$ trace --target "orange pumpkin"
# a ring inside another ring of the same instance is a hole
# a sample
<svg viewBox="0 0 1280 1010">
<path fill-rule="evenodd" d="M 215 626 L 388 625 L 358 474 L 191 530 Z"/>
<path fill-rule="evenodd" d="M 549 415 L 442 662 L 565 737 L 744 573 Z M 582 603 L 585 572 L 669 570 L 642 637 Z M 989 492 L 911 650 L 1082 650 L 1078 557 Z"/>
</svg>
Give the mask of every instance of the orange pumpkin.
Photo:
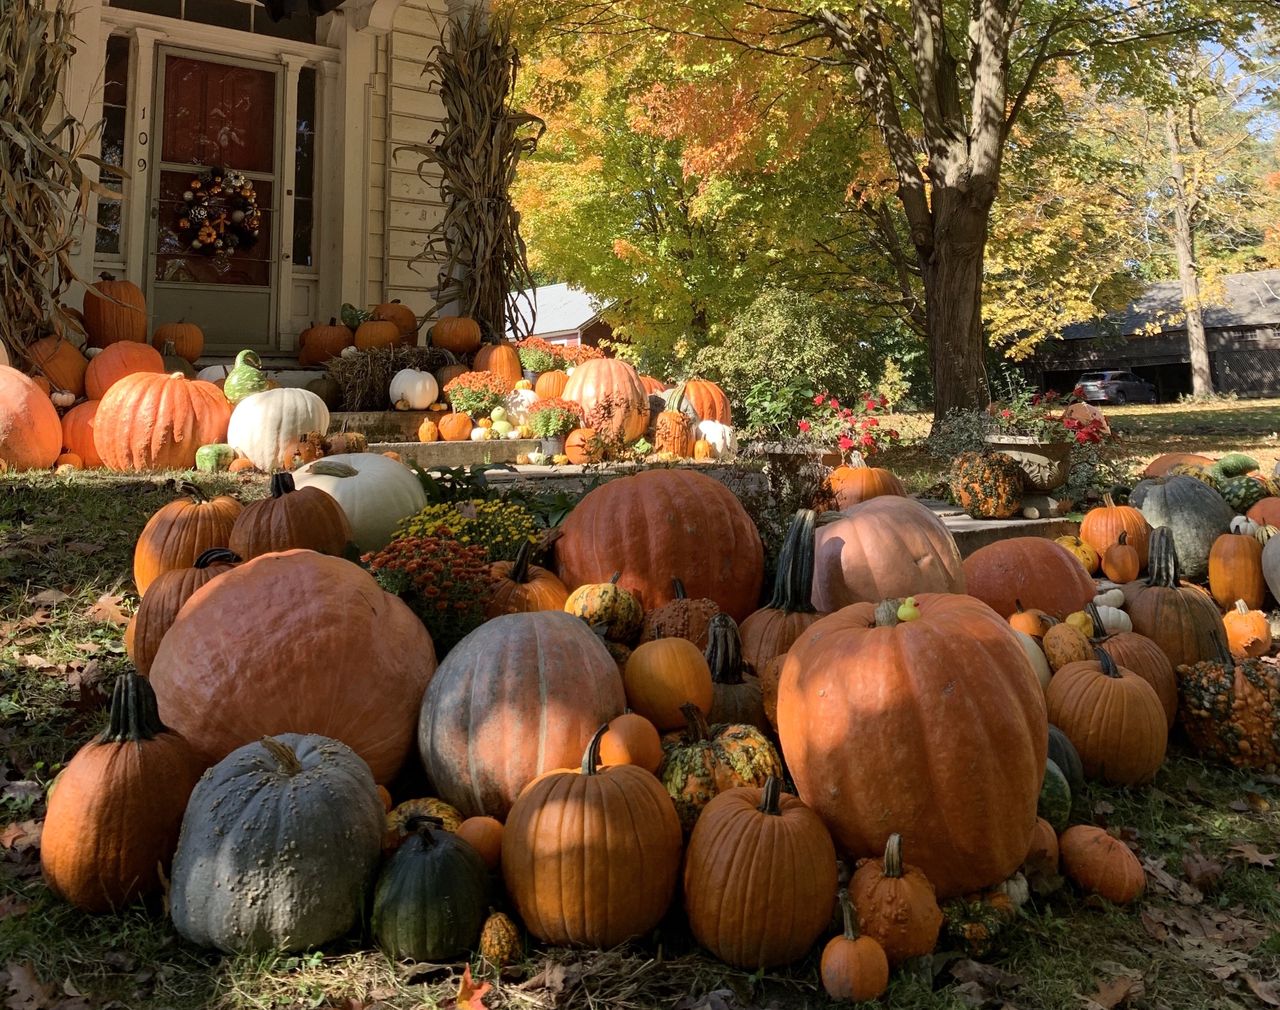
<svg viewBox="0 0 1280 1010">
<path fill-rule="evenodd" d="M 649 375 L 641 375 L 640 380 L 645 392 L 650 395 L 660 394 L 666 391 L 669 387 L 661 380 Z"/>
<path fill-rule="evenodd" d="M 965 592 L 986 603 L 1006 619 L 1015 612 L 1019 604 L 1040 610 L 1060 620 L 1084 608 L 1095 596 L 1095 585 L 1077 558 L 1062 545 L 1040 537 L 1013 537 L 980 548 L 963 561 Z"/>
<path fill-rule="evenodd" d="M 1038 640 L 1042 639 L 1049 630 L 1058 622 L 1043 611 L 1035 608 L 1027 609 L 1023 607 L 1021 600 L 1015 599 L 1015 608 L 1013 613 L 1009 615 L 1008 622 L 1013 628 Z"/>
<path fill-rule="evenodd" d="M 1234 606 L 1224 617 L 1224 624 L 1232 656 L 1238 659 L 1257 658 L 1267 655 L 1270 651 L 1272 644 L 1272 636 L 1268 616 L 1257 609 L 1250 609 L 1245 600 L 1237 600 Z"/>
<path fill-rule="evenodd" d="M 1262 544 L 1252 535 L 1224 533 L 1216 539 L 1210 551 L 1208 563 L 1208 580 L 1210 592 L 1220 608 L 1227 610 L 1233 607 L 1238 599 L 1247 604 L 1247 609 L 1259 610 L 1266 598 L 1267 588 L 1262 569 Z"/>
<path fill-rule="evenodd" d="M 1165 477 L 1173 467 L 1184 465 L 1206 467 L 1212 465 L 1215 461 L 1211 458 L 1203 455 L 1182 453 L 1170 453 L 1159 456 L 1147 465 L 1142 475 L 1147 478 Z"/>
<path fill-rule="evenodd" d="M 563 392 L 564 397 L 581 405 L 588 424 L 612 440 L 630 443 L 640 438 L 646 431 L 650 416 L 648 396 L 634 367 L 622 360 L 601 358 L 586 361 L 576 367 Z"/>
<path fill-rule="evenodd" d="M 581 465 L 600 461 L 602 449 L 596 430 L 589 428 L 578 428 L 571 431 L 565 440 L 565 453 L 570 463 Z"/>
<path fill-rule="evenodd" d="M 484 816 L 476 816 L 465 819 L 455 832 L 457 836 L 472 845 L 480 855 L 489 870 L 495 871 L 500 867 L 503 829 L 502 823 L 495 818 Z"/>
<path fill-rule="evenodd" d="M 231 462 L 228 466 L 228 473 L 232 474 L 251 471 L 255 469 L 253 462 L 245 457 L 238 457 Z"/>
<path fill-rule="evenodd" d="M 100 403 L 94 422 L 95 444 L 105 466 L 115 470 L 185 470 L 194 468 L 196 448 L 225 441 L 231 408 L 223 393 L 210 383 L 187 379 L 177 373 L 170 375 L 140 372 L 116 381 Z"/>
<path fill-rule="evenodd" d="M 1104 504 L 1091 510 L 1085 515 L 1080 528 L 1080 538 L 1102 556 L 1113 546 L 1120 542 L 1121 533 L 1125 534 L 1125 542 L 1137 552 L 1140 569 L 1146 565 L 1151 527 L 1145 515 L 1137 508 L 1127 505 L 1116 505 L 1110 494 L 1104 496 Z M 1117 579 L 1113 581 L 1128 581 Z"/>
<path fill-rule="evenodd" d="M 541 373 L 538 377 L 534 387 L 535 394 L 539 400 L 561 398 L 569 377 L 565 371 L 557 369 Z"/>
<path fill-rule="evenodd" d="M 232 529 L 242 510 L 241 504 L 234 498 L 223 495 L 211 499 L 196 484 L 184 483 L 179 485 L 185 496 L 162 507 L 149 518 L 135 545 L 133 564 L 134 579 L 139 595 L 144 597 L 150 584 L 164 571 L 192 568 L 200 556 L 210 549 L 228 547 Z"/>
<path fill-rule="evenodd" d="M 603 765 L 634 764 L 656 775 L 664 756 L 660 734 L 652 722 L 637 713 L 628 711 L 610 721 L 600 741 L 600 760 Z"/>
<path fill-rule="evenodd" d="M 479 324 L 473 319 L 466 317 L 446 316 L 440 318 L 429 330 L 430 343 L 459 357 L 470 354 L 480 347 L 482 335 Z M 442 380 L 441 387 L 445 384 Z"/>
<path fill-rule="evenodd" d="M 152 348 L 163 352 L 167 344 L 172 343 L 175 354 L 194 364 L 203 352 L 205 341 L 203 331 L 196 324 L 183 321 L 164 324 L 156 328 L 152 338 Z"/>
<path fill-rule="evenodd" d="M 138 286 L 128 280 L 117 280 L 105 273 L 86 291 L 83 304 L 84 323 L 89 347 L 104 348 L 119 341 L 145 343 L 147 339 L 147 314 L 145 296 Z"/>
<path fill-rule="evenodd" d="M 508 390 L 514 389 L 515 385 L 523 376 L 523 371 L 515 345 L 510 340 L 497 343 L 483 345 L 475 355 L 472 368 L 476 371 L 490 371 L 505 383 Z"/>
<path fill-rule="evenodd" d="M 824 948 L 820 961 L 820 974 L 824 990 L 832 1000 L 858 1002 L 878 999 L 887 988 L 890 970 L 886 954 L 878 942 L 871 937 L 858 935 L 855 925 L 856 919 L 847 889 L 838 892 L 844 927 L 842 934 L 830 940 Z"/>
<path fill-rule="evenodd" d="M 360 324 L 355 333 L 354 343 L 359 350 L 400 346 L 405 346 L 405 339 L 399 328 L 395 323 L 382 320 L 370 319 Z"/>
<path fill-rule="evenodd" d="M 1280 525 L 1280 497 L 1266 497 L 1255 503 L 1246 513 L 1248 519 L 1259 525 L 1265 526 L 1270 525 L 1275 526 Z"/>
<path fill-rule="evenodd" d="M 1043 878 L 1051 878 L 1058 874 L 1060 857 L 1057 834 L 1050 823 L 1042 818 L 1038 818 L 1032 841 L 1022 868 L 1028 875 Z"/>
<path fill-rule="evenodd" d="M 245 561 L 263 554 L 296 549 L 306 549 L 341 557 L 352 540 L 352 530 L 345 512 L 333 497 L 316 487 L 296 488 L 292 473 L 284 471 L 272 474 L 270 485 L 271 497 L 249 503 L 237 516 L 229 536 L 229 548 Z"/>
<path fill-rule="evenodd" d="M 127 342 L 119 342 L 109 346 L 94 357 L 89 363 L 85 375 L 85 391 L 90 400 L 101 400 L 116 382 L 132 374 L 143 373 L 163 374 L 167 371 L 163 358 L 159 351 L 147 344 Z"/>
<path fill-rule="evenodd" d="M 1122 632 L 1117 634 L 1095 639 L 1096 646 L 1104 651 L 1113 659 L 1117 666 L 1135 673 L 1152 686 L 1160 700 L 1165 713 L 1167 726 L 1172 727 L 1176 715 L 1178 700 L 1178 686 L 1175 671 L 1168 658 L 1156 643 L 1136 632 Z"/>
<path fill-rule="evenodd" d="M 331 318 L 328 324 L 313 324 L 299 335 L 299 363 L 305 365 L 320 364 L 340 355 L 343 349 L 354 344 L 354 335 L 348 327 L 337 322 L 336 318 Z"/>
<path fill-rule="evenodd" d="M 1077 825 L 1067 829 L 1059 838 L 1059 847 L 1065 875 L 1085 891 L 1097 894 L 1116 904 L 1127 904 L 1141 895 L 1145 888 L 1145 873 L 1139 860 L 1125 844 L 1100 828 L 1084 825 Z"/>
<path fill-rule="evenodd" d="M 1118 584 L 1122 584 L 1133 581 L 1139 577 L 1143 561 L 1137 550 L 1128 541 L 1128 531 L 1121 530 L 1116 543 L 1106 549 L 1102 556 L 1102 569 L 1106 578 Z"/>
<path fill-rule="evenodd" d="M 201 553 L 191 567 L 163 571 L 153 580 L 137 611 L 128 624 L 125 636 L 126 651 L 140 674 L 147 675 L 163 638 L 183 605 L 201 587 L 219 575 L 223 574 L 240 562 L 239 556 L 224 548 L 214 548 Z"/>
<path fill-rule="evenodd" d="M 713 685 L 709 666 L 701 650 L 685 638 L 664 638 L 643 643 L 632 652 L 626 663 L 623 678 L 628 706 L 651 722 L 660 730 L 673 730 L 686 726 L 686 720 L 681 709 L 684 704 L 692 703 L 705 715 L 710 712 L 713 699 Z"/>
<path fill-rule="evenodd" d="M 836 468 L 827 476 L 827 481 L 835 497 L 837 508 L 842 510 L 864 501 L 884 495 L 905 497 L 906 491 L 900 480 L 889 469 L 868 466 L 860 453 L 854 453 L 849 463 Z"/>
<path fill-rule="evenodd" d="M 78 398 L 85 394 L 85 375 L 90 362 L 77 346 L 63 336 L 46 336 L 32 343 L 27 349 L 33 368 L 49 382 L 51 387 L 71 392 Z"/>
<path fill-rule="evenodd" d="M 903 863 L 901 835 L 894 833 L 889 836 L 882 859 L 860 859 L 849 885 L 849 896 L 857 915 L 859 927 L 863 934 L 877 940 L 893 967 L 911 958 L 930 954 L 936 946 L 943 919 L 933 885 L 919 868 Z"/>
<path fill-rule="evenodd" d="M 503 614 L 547 610 L 562 610 L 570 592 L 555 574 L 548 570 L 530 563 L 533 544 L 527 541 L 520 546 L 515 561 L 499 561 L 490 565 L 489 572 L 492 593 L 486 612 L 489 619 Z"/>
<path fill-rule="evenodd" d="M 10 470 L 46 469 L 52 466 L 60 453 L 63 440 L 61 423 L 57 412 L 49 398 L 28 376 L 8 366 L 0 366 L 0 463 Z"/>
<path fill-rule="evenodd" d="M 413 336 L 413 340 L 409 342 L 409 346 L 416 342 L 416 336 L 419 326 L 419 322 L 413 310 L 398 299 L 380 304 L 374 308 L 372 317 L 377 320 L 387 321 L 396 325 L 401 335 L 405 337 Z"/>
<path fill-rule="evenodd" d="M 682 383 L 683 397 L 702 421 L 713 421 L 732 427 L 732 414 L 731 405 L 728 397 L 721 387 L 712 381 L 694 378 Z"/>
<path fill-rule="evenodd" d="M 469 414 L 458 412 L 443 414 L 437 423 L 440 436 L 444 441 L 467 441 L 470 437 L 474 424 Z"/>
</svg>

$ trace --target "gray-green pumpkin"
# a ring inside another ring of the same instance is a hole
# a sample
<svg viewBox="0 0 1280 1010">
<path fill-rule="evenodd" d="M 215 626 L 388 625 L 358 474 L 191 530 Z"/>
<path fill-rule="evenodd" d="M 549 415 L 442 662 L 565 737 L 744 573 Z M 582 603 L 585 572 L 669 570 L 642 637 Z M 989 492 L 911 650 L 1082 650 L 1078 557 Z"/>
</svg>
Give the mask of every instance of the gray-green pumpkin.
<svg viewBox="0 0 1280 1010">
<path fill-rule="evenodd" d="M 198 471 L 210 473 L 226 471 L 237 455 L 233 447 L 224 443 L 211 443 L 200 447 L 196 450 L 195 465 Z"/>
<path fill-rule="evenodd" d="M 398 848 L 382 870 L 377 883 L 372 916 L 372 934 L 380 946 L 393 960 L 442 961 L 457 959 L 476 947 L 488 908 L 488 872 L 482 858 L 469 843 L 442 829 L 440 820 L 422 816 L 409 821 L 413 832 Z"/>
<path fill-rule="evenodd" d="M 1072 806 L 1071 789 L 1065 776 L 1052 759 L 1047 761 L 1037 812 L 1038 816 L 1048 821 L 1055 831 L 1061 833 L 1069 824 Z"/>
<path fill-rule="evenodd" d="M 1135 487 L 1131 495 L 1131 504 L 1140 509 L 1153 529 L 1166 525 L 1171 531 L 1182 574 L 1189 580 L 1201 580 L 1207 576 L 1209 553 L 1218 536 L 1228 531 L 1234 512 L 1218 492 L 1196 479 L 1184 475 L 1144 480 Z"/>
<path fill-rule="evenodd" d="M 1067 780 L 1073 795 L 1084 790 L 1085 780 L 1082 762 L 1079 753 L 1063 731 L 1051 723 L 1048 728 L 1049 735 L 1048 744 L 1048 758 L 1055 763 Z"/>
<path fill-rule="evenodd" d="M 194 790 L 185 815 L 171 877 L 170 910 L 177 931 L 190 942 L 230 952 L 310 949 L 342 936 L 358 923 L 379 857 L 384 823 L 383 810 L 373 776 L 365 762 L 343 743 L 317 735 L 283 734 L 243 745 L 206 772 Z"/>
<path fill-rule="evenodd" d="M 268 376 L 261 369 L 262 362 L 258 354 L 251 350 L 243 350 L 237 354 L 234 365 L 224 381 L 223 392 L 227 400 L 234 405 L 249 396 L 267 390 L 269 386 Z"/>
</svg>

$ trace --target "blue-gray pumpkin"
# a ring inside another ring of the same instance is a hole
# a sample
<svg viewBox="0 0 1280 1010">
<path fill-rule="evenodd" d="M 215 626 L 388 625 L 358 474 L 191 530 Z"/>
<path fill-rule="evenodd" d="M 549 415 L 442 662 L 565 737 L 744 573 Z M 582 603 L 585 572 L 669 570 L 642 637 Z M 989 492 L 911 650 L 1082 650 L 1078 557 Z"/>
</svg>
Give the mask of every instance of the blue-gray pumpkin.
<svg viewBox="0 0 1280 1010">
<path fill-rule="evenodd" d="M 374 778 L 366 763 L 343 743 L 317 735 L 282 734 L 243 745 L 206 772 L 197 785 L 188 804 L 173 865 L 170 898 L 171 915 L 179 934 L 194 943 L 230 952 L 312 949 L 343 935 L 358 923 L 380 854 L 384 817 Z"/>
<path fill-rule="evenodd" d="M 1228 531 L 1234 512 L 1217 491 L 1193 477 L 1180 475 L 1142 480 L 1130 495 L 1130 503 L 1140 509 L 1153 529 L 1165 526 L 1171 530 L 1181 572 L 1184 577 L 1194 581 L 1204 579 L 1207 575 L 1209 553 L 1218 536 Z"/>
<path fill-rule="evenodd" d="M 1051 723 L 1048 728 L 1048 758 L 1054 762 L 1065 777 L 1073 795 L 1084 790 L 1085 780 L 1082 761 L 1077 750 L 1062 730 Z"/>
</svg>

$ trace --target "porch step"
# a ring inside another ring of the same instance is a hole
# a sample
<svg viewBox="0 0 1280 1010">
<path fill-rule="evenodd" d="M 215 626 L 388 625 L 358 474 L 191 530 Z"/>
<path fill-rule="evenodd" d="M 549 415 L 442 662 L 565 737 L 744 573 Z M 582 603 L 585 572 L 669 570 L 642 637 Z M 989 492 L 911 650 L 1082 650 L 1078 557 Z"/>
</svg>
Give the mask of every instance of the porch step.
<svg viewBox="0 0 1280 1010">
<path fill-rule="evenodd" d="M 475 466 L 491 463 L 513 463 L 519 455 L 538 451 L 541 443 L 535 439 L 498 439 L 479 442 L 441 441 L 426 443 L 415 441 L 396 441 L 370 442 L 368 451 L 382 453 L 394 450 L 405 463 L 413 463 L 421 468 Z"/>
<path fill-rule="evenodd" d="M 282 386 L 299 388 L 304 387 L 310 382 L 327 374 L 323 368 L 299 365 L 296 359 L 287 357 L 263 357 L 262 367 L 268 378 Z M 213 365 L 220 366 L 228 373 L 234 365 L 234 356 L 207 355 L 201 357 L 197 364 L 197 370 Z"/>
<path fill-rule="evenodd" d="M 364 434 L 370 443 L 394 443 L 417 442 L 419 429 L 423 421 L 429 417 L 438 418 L 440 413 L 424 411 L 379 411 L 357 412 L 331 411 L 329 433 L 352 432 Z"/>
<path fill-rule="evenodd" d="M 954 537 L 962 557 L 967 557 L 980 548 L 1004 539 L 1032 536 L 1050 539 L 1078 535 L 1079 521 L 1065 516 L 1036 519 L 1014 518 L 999 520 L 973 519 L 953 504 L 934 500 L 921 500 L 942 520 Z"/>
</svg>

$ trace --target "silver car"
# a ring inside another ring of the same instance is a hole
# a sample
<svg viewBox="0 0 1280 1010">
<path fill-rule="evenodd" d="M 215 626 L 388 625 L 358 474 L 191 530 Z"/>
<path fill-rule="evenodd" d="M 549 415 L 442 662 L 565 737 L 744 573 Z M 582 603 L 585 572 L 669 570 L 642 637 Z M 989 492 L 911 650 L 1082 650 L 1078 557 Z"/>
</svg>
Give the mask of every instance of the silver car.
<svg viewBox="0 0 1280 1010">
<path fill-rule="evenodd" d="M 1073 392 L 1076 398 L 1089 403 L 1119 404 L 1134 403 L 1144 403 L 1153 404 L 1157 402 L 1157 395 L 1155 386 L 1130 372 L 1113 370 L 1083 373 Z"/>
</svg>

